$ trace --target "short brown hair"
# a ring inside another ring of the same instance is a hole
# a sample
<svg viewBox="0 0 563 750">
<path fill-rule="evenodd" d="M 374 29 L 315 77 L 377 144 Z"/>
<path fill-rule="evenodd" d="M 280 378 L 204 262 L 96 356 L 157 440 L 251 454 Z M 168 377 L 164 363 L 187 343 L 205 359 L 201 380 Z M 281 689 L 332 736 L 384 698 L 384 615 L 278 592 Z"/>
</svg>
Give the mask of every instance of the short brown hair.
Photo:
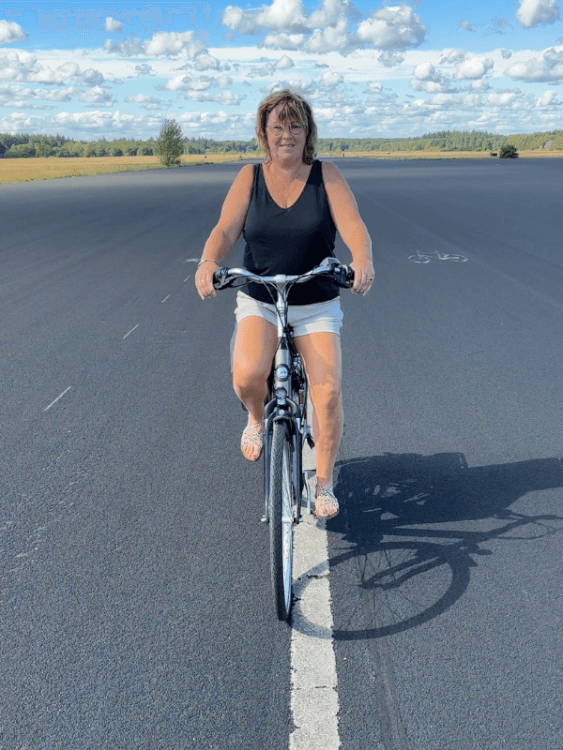
<svg viewBox="0 0 563 750">
<path fill-rule="evenodd" d="M 298 94 L 287 89 L 272 93 L 261 102 L 258 108 L 256 123 L 256 134 L 266 153 L 271 159 L 267 143 L 266 128 L 266 122 L 271 111 L 281 104 L 283 105 L 278 117 L 282 122 L 295 121 L 300 122 L 307 132 L 303 155 L 303 161 L 307 164 L 312 164 L 314 160 L 317 137 L 317 128 L 314 121 L 311 107 L 305 99 Z"/>
</svg>

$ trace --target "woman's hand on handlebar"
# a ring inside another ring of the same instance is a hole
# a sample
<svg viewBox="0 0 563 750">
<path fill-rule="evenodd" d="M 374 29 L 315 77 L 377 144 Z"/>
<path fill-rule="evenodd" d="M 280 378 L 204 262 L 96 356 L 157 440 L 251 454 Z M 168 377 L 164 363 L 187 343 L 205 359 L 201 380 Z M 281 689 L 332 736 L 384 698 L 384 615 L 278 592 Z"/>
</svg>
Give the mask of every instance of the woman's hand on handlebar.
<svg viewBox="0 0 563 750">
<path fill-rule="evenodd" d="M 214 261 L 207 261 L 198 266 L 195 276 L 195 283 L 197 291 L 201 299 L 204 300 L 210 297 L 214 297 L 217 295 L 213 285 L 213 276 L 219 265 Z"/>
<path fill-rule="evenodd" d="M 359 261 L 354 261 L 349 265 L 354 271 L 354 284 L 351 291 L 356 294 L 367 294 L 373 284 L 374 274 L 374 268 L 373 263 L 369 260 L 363 260 Z"/>
</svg>

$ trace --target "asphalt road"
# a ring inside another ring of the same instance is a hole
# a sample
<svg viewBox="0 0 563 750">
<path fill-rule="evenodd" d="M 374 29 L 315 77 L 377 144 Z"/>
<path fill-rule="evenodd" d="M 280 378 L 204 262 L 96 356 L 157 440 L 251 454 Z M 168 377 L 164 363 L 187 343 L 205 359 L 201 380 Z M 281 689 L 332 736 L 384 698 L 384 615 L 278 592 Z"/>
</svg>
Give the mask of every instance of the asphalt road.
<svg viewBox="0 0 563 750">
<path fill-rule="evenodd" d="M 199 256 L 239 165 L 229 164 L 0 186 L 0 342 L 2 485 L 0 497 L 0 747 L 4 750 L 89 750 L 286 749 L 289 735 L 290 629 L 274 620 L 270 598 L 266 531 L 261 526 L 261 468 L 243 461 L 237 444 L 245 418 L 230 388 L 228 349 L 234 320 L 232 291 L 202 304 L 193 287 L 194 259 Z M 563 672 L 562 616 L 563 422 L 561 361 L 563 294 L 561 190 L 563 161 L 379 162 L 347 158 L 336 160 L 351 186 L 374 242 L 377 280 L 365 299 L 343 292 L 346 430 L 336 486 L 343 513 L 328 525 L 342 750 L 552 750 L 563 746 L 560 694 Z M 243 248 L 240 241 L 227 261 L 238 265 Z M 337 255 L 350 257 L 339 240 Z"/>
</svg>

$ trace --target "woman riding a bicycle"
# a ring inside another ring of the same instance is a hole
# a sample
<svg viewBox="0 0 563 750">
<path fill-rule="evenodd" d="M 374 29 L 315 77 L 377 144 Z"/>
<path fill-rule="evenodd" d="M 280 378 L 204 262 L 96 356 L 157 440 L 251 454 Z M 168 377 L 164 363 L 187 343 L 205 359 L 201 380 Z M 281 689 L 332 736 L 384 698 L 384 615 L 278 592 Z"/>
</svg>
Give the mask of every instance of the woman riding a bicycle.
<svg viewBox="0 0 563 750">
<path fill-rule="evenodd" d="M 225 199 L 219 220 L 206 242 L 195 278 L 196 288 L 202 299 L 216 296 L 212 275 L 242 234 L 246 242 L 244 266 L 258 275 L 299 274 L 308 271 L 333 253 L 335 236 L 337 230 L 353 256 L 354 294 L 367 294 L 373 282 L 374 274 L 370 236 L 359 214 L 355 198 L 336 165 L 314 159 L 317 130 L 310 105 L 300 96 L 285 89 L 266 98 L 258 107 L 256 132 L 268 158 L 260 165 L 246 164 L 237 175 Z M 340 334 L 342 315 L 337 288 L 319 279 L 291 290 L 289 296 L 288 323 L 293 327 L 295 344 L 305 366 L 313 410 L 313 435 L 316 447 L 316 471 L 317 485 L 315 512 L 317 518 L 332 519 L 338 512 L 338 503 L 333 491 L 333 472 L 343 428 L 341 385 L 342 365 Z M 235 392 L 248 411 L 248 423 L 241 438 L 241 449 L 247 460 L 258 461 L 263 447 L 263 412 L 268 380 L 277 343 L 276 313 L 269 292 L 259 284 L 250 283 L 246 294 L 238 291 L 236 315 L 237 324 L 233 358 L 233 383 Z"/>
</svg>

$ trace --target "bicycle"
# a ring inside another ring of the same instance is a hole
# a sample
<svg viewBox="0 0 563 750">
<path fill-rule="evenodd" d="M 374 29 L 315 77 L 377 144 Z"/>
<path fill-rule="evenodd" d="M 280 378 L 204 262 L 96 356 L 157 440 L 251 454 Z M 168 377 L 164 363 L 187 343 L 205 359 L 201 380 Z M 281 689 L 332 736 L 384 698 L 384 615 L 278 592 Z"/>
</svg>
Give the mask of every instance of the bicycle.
<svg viewBox="0 0 563 750">
<path fill-rule="evenodd" d="M 301 520 L 301 498 L 305 487 L 307 496 L 307 512 L 311 513 L 310 471 L 306 477 L 302 467 L 302 452 L 306 441 L 312 449 L 315 443 L 307 420 L 307 379 L 302 360 L 295 346 L 292 329 L 287 320 L 289 290 L 294 284 L 306 282 L 321 275 L 328 278 L 340 287 L 349 288 L 353 285 L 354 273 L 350 267 L 340 264 L 336 258 L 327 258 L 306 274 L 291 275 L 259 276 L 243 268 L 218 268 L 214 274 L 214 289 L 237 288 L 252 281 L 266 285 L 270 291 L 275 290 L 277 297 L 275 301 L 278 322 L 278 341 L 269 378 L 264 411 L 264 482 L 265 512 L 262 519 L 270 527 L 270 564 L 275 609 L 279 620 L 287 620 L 291 611 L 292 597 L 293 526 Z M 235 283 L 243 278 L 242 284 Z"/>
</svg>

